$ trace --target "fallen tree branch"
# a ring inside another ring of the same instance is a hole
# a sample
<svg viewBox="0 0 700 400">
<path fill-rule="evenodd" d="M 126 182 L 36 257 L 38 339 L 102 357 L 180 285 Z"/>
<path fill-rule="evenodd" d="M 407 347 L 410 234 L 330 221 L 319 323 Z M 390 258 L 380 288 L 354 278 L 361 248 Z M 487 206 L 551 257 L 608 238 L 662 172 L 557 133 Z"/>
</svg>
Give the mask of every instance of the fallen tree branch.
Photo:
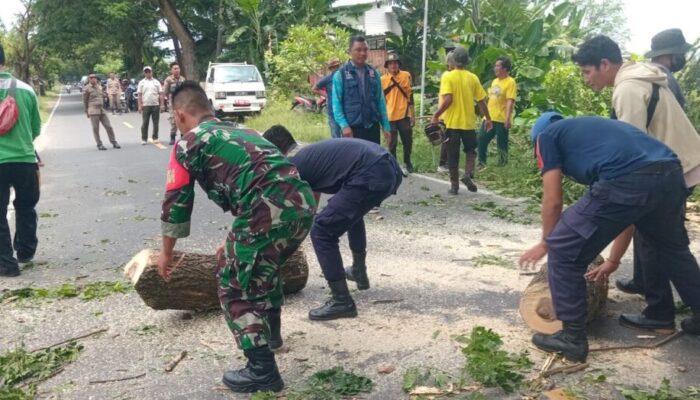
<svg viewBox="0 0 700 400">
<path fill-rule="evenodd" d="M 54 344 L 47 346 L 38 348 L 30 351 L 30 353 L 49 349 L 64 344 L 72 342 L 77 340 L 82 339 L 102 333 L 106 332 L 109 328 L 103 328 L 98 330 L 88 333 L 75 337 L 70 338 Z"/>
<path fill-rule="evenodd" d="M 183 351 L 169 362 L 164 368 L 165 372 L 172 372 L 179 363 L 187 356 L 188 352 L 184 349 Z"/>
<path fill-rule="evenodd" d="M 112 379 L 101 380 L 89 381 L 89 384 L 97 384 L 115 382 L 130 380 L 142 378 L 142 377 L 146 376 L 146 373 L 142 373 L 142 374 L 120 378 Z"/>
<path fill-rule="evenodd" d="M 590 365 L 587 363 L 574 364 L 576 365 L 564 366 L 555 368 L 544 371 L 539 375 L 544 378 L 549 377 L 556 374 L 563 373 L 568 374 L 580 371 L 585 369 Z"/>
<path fill-rule="evenodd" d="M 45 381 L 56 376 L 64 371 L 64 367 L 60 367 L 46 376 L 38 379 L 30 379 L 24 382 L 17 386 L 19 388 L 25 388 L 30 386 L 30 385 Z"/>
<path fill-rule="evenodd" d="M 659 347 L 666 344 L 671 341 L 683 335 L 683 330 L 678 330 L 673 334 L 663 339 L 653 343 L 649 344 L 638 344 L 626 345 L 603 347 L 593 348 L 589 349 L 589 352 L 610 351 L 616 350 L 639 349 L 651 349 Z"/>
</svg>

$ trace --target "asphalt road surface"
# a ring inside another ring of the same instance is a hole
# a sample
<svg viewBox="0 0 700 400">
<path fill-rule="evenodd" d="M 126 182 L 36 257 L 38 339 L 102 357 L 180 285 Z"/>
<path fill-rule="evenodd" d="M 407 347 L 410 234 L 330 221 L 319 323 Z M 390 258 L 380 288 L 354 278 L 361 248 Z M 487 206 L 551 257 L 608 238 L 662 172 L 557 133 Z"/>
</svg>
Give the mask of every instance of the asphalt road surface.
<svg viewBox="0 0 700 400">
<path fill-rule="evenodd" d="M 408 398 L 401 388 L 403 373 L 412 366 L 432 366 L 458 375 L 466 362 L 453 335 L 468 334 L 474 326 L 486 326 L 503 336 L 505 350 L 528 350 L 536 366 L 530 376 L 534 376 L 546 355 L 531 349 L 530 334 L 517 313 L 520 294 L 531 278 L 521 276 L 515 266 L 518 256 L 539 238 L 539 227 L 519 220 L 539 218 L 526 212 L 524 202 L 499 197 L 484 190 L 472 195 L 463 188 L 459 196 L 449 198 L 444 180 L 414 175 L 405 180 L 398 195 L 387 200 L 380 214 L 366 217 L 369 243 L 368 261 L 372 290 L 353 293 L 359 309 L 358 318 L 326 322 L 308 321 L 308 310 L 322 303 L 329 294 L 308 241 L 304 245 L 312 274 L 306 289 L 288 298 L 283 313 L 283 336 L 289 351 L 277 356 L 287 387 L 296 387 L 317 370 L 339 366 L 370 377 L 376 385 L 373 392 L 358 398 L 390 400 Z M 169 152 L 167 115 L 161 115 L 160 137 L 165 146 L 140 144 L 140 114 L 109 116 L 122 150 L 111 148 L 101 127 L 107 151 L 97 151 L 79 93 L 63 96 L 38 145 L 44 162 L 39 225 L 39 249 L 34 266 L 17 278 L 0 278 L 0 290 L 27 287 L 53 287 L 66 283 L 81 285 L 92 281 L 123 281 L 122 266 L 142 248 L 159 248 L 160 232 L 159 214 Z M 0 304 L 0 353 L 22 343 L 33 349 L 103 328 L 105 333 L 80 340 L 85 349 L 63 372 L 39 385 L 39 397 L 58 399 L 247 399 L 247 395 L 235 395 L 222 388 L 220 380 L 224 370 L 241 367 L 244 362 L 219 312 L 151 311 L 134 291 L 89 301 L 77 299 Z M 591 353 L 588 371 L 551 378 L 557 388 L 581 382 L 586 373 L 606 374 L 609 388 L 618 384 L 656 386 L 667 376 L 675 387 L 700 384 L 700 338 L 685 335 L 658 349 Z M 232 216 L 223 213 L 199 190 L 196 196 L 191 236 L 178 242 L 177 249 L 211 253 L 224 237 Z M 643 305 L 640 298 L 622 294 L 611 287 L 607 313 L 591 326 L 591 347 L 643 343 L 638 333 L 618 326 L 618 313 L 639 311 Z M 513 212 L 516 223 L 473 208 L 489 201 Z M 184 349 L 189 354 L 172 373 L 164 372 L 164 365 Z M 485 392 L 490 399 L 521 398 L 491 389 Z M 586 398 L 614 398 L 588 387 Z M 619 274 L 630 274 L 630 260 L 628 255 Z M 347 263 L 350 259 L 345 241 L 341 246 Z M 104 383 L 94 381 L 128 378 L 136 379 Z M 693 231 L 693 251 L 699 248 Z"/>
</svg>

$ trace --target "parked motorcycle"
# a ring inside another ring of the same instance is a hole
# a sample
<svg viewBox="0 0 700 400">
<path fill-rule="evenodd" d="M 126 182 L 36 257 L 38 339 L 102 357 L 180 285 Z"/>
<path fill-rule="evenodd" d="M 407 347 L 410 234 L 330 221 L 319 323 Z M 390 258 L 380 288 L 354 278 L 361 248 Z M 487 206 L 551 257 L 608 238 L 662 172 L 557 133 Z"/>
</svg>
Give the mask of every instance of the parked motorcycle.
<svg viewBox="0 0 700 400">
<path fill-rule="evenodd" d="M 301 106 L 301 109 L 308 112 L 312 112 L 321 113 L 323 109 L 326 105 L 326 95 L 320 95 L 318 98 L 310 96 L 302 95 L 296 95 L 293 100 L 290 110 L 294 110 L 296 107 Z"/>
<path fill-rule="evenodd" d="M 138 100 L 137 85 L 134 83 L 130 83 L 127 88 L 125 92 L 126 100 L 128 104 L 128 108 L 132 111 L 136 111 L 138 106 Z"/>
<path fill-rule="evenodd" d="M 127 98 L 125 93 L 121 91 L 120 96 L 120 110 L 121 108 L 122 112 L 127 113 L 129 112 L 129 108 L 127 104 Z"/>
</svg>

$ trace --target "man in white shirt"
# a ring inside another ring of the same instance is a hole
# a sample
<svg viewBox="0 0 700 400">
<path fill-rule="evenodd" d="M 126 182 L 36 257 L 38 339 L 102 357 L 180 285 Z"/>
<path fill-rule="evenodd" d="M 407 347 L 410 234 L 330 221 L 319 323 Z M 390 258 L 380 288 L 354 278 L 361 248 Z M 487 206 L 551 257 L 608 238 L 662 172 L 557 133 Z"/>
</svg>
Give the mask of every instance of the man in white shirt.
<svg viewBox="0 0 700 400">
<path fill-rule="evenodd" d="M 160 112 L 164 109 L 163 99 L 161 95 L 162 89 L 160 82 L 153 77 L 152 68 L 148 66 L 143 67 L 144 77 L 139 83 L 137 88 L 138 98 L 138 110 L 142 115 L 142 124 L 141 128 L 142 144 L 147 144 L 148 135 L 149 117 L 153 122 L 153 130 L 151 142 L 158 143 L 158 133 Z"/>
</svg>

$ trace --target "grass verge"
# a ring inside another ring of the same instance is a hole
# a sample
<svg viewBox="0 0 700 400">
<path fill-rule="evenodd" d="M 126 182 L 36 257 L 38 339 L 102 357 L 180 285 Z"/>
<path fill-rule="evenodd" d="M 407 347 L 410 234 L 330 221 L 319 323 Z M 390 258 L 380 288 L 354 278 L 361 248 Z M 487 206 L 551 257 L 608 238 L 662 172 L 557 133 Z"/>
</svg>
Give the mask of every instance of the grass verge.
<svg viewBox="0 0 700 400">
<path fill-rule="evenodd" d="M 52 109 L 57 100 L 58 100 L 60 88 L 59 89 L 57 85 L 54 89 L 46 91 L 44 96 L 38 96 L 39 108 L 42 124 L 47 122 Z"/>
</svg>

